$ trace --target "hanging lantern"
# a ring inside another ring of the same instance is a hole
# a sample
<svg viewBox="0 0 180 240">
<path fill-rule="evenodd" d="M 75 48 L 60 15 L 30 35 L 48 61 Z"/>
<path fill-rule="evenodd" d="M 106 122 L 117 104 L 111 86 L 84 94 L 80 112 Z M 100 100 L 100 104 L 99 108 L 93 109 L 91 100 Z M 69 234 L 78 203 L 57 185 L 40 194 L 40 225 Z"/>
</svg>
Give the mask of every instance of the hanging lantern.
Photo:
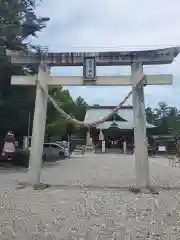
<svg viewBox="0 0 180 240">
<path fill-rule="evenodd" d="M 90 136 L 90 131 L 87 132 L 86 140 L 86 144 L 87 146 L 91 146 L 92 144 L 92 140 Z"/>
<path fill-rule="evenodd" d="M 99 135 L 99 139 L 100 141 L 104 141 L 104 135 L 102 131 L 102 130 L 101 128 Z"/>
</svg>

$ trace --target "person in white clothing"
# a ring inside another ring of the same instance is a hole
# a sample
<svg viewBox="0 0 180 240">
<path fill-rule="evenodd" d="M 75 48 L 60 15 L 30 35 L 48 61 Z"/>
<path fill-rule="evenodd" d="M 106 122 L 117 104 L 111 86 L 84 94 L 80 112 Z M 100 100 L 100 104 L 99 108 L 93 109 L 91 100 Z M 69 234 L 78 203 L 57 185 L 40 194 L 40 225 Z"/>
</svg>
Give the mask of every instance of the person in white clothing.
<svg viewBox="0 0 180 240">
<path fill-rule="evenodd" d="M 7 157 L 8 160 L 12 159 L 12 156 L 15 151 L 15 140 L 14 135 L 10 130 L 6 135 L 4 142 L 4 146 L 2 155 L 3 154 L 6 158 Z"/>
</svg>

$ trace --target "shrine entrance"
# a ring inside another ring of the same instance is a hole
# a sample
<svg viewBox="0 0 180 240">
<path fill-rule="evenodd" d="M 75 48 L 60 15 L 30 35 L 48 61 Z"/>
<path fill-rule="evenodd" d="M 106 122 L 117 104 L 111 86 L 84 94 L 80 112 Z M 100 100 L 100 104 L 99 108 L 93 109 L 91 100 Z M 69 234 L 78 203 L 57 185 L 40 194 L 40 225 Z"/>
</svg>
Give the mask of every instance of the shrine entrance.
<svg viewBox="0 0 180 240">
<path fill-rule="evenodd" d="M 107 151 L 113 149 L 117 149 L 123 152 L 123 143 L 125 142 L 127 143 L 127 149 L 130 150 L 131 148 L 130 144 L 131 145 L 132 145 L 134 141 L 133 131 L 131 130 L 124 130 L 117 128 L 113 127 L 115 128 L 110 128 L 106 130 L 104 130 L 104 134 L 106 145 L 106 147 Z M 130 149 L 128 149 L 129 146 Z"/>
<path fill-rule="evenodd" d="M 113 152 L 132 153 L 134 146 L 134 134 L 133 111 L 133 107 L 129 105 L 127 106 L 122 106 L 116 113 L 109 117 L 102 123 L 93 128 L 90 128 L 90 134 L 92 138 L 93 142 L 98 150 L 101 151 L 102 142 L 100 141 L 105 141 L 105 152 Z M 98 106 L 89 106 L 86 112 L 85 117 L 85 121 L 93 121 L 101 117 L 108 115 L 116 106 Z M 155 126 L 147 122 L 146 121 L 147 136 Z"/>
<path fill-rule="evenodd" d="M 111 52 L 82 52 L 52 53 L 34 53 L 14 52 L 10 50 L 6 50 L 7 56 L 11 58 L 11 62 L 15 64 L 19 64 L 24 66 L 32 63 L 40 65 L 39 66 L 38 74 L 31 76 L 12 76 L 11 84 L 17 85 L 36 86 L 36 96 L 31 146 L 30 151 L 30 161 L 28 173 L 28 182 L 33 185 L 39 184 L 41 174 L 43 149 L 48 99 L 52 103 L 56 110 L 67 119 L 80 126 L 86 126 L 89 130 L 91 126 L 99 126 L 107 120 L 111 116 L 118 111 L 132 94 L 133 112 L 133 123 L 135 146 L 135 160 L 136 182 L 136 187 L 138 190 L 146 188 L 150 189 L 149 166 L 147 147 L 146 122 L 144 95 L 144 86 L 151 85 L 172 84 L 172 75 L 152 75 L 146 76 L 143 71 L 143 66 L 146 65 L 168 64 L 172 63 L 174 59 L 180 52 L 180 48 L 176 47 L 170 48 L 153 50 L 137 51 Z M 116 108 L 112 109 L 111 113 L 103 117 L 99 116 L 95 121 L 91 120 L 88 122 L 82 122 L 65 113 L 62 109 L 48 93 L 48 85 L 62 85 L 69 86 L 76 85 L 106 86 L 119 85 L 123 86 L 128 85 L 132 86 L 132 90 L 127 94 L 123 101 L 120 102 Z M 83 66 L 83 77 L 54 77 L 50 76 L 50 68 L 54 66 Z M 96 76 L 96 66 L 131 66 L 131 76 L 116 76 L 112 77 L 106 76 Z"/>
</svg>

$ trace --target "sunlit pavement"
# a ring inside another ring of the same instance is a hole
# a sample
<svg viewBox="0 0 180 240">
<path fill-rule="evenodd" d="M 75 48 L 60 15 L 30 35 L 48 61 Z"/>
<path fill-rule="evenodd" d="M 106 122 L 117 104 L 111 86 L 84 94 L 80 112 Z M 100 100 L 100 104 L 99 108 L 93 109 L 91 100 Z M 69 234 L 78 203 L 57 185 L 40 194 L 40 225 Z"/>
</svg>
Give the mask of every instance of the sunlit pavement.
<svg viewBox="0 0 180 240">
<path fill-rule="evenodd" d="M 151 184 L 157 187 L 159 191 L 159 195 L 144 194 L 134 194 L 128 191 L 128 187 L 135 184 L 134 164 L 132 155 L 101 154 L 95 155 L 89 153 L 84 156 L 77 155 L 69 159 L 44 167 L 42 171 L 42 182 L 51 184 L 51 188 L 41 191 L 33 190 L 29 187 L 22 189 L 17 189 L 17 180 L 25 182 L 27 175 L 26 171 L 17 172 L 13 171 L 0 171 L 0 179 L 1 184 L 0 191 L 1 195 L 0 200 L 0 239 L 12 239 L 12 235 L 15 239 L 45 239 L 49 240 L 54 239 L 98 239 L 102 240 L 109 239 L 127 239 L 128 236 L 141 239 L 167 239 L 171 235 L 173 240 L 180 236 L 179 218 L 180 204 L 180 168 L 169 168 L 167 159 L 159 157 L 154 158 L 150 158 Z M 173 186 L 174 190 L 170 190 Z"/>
</svg>

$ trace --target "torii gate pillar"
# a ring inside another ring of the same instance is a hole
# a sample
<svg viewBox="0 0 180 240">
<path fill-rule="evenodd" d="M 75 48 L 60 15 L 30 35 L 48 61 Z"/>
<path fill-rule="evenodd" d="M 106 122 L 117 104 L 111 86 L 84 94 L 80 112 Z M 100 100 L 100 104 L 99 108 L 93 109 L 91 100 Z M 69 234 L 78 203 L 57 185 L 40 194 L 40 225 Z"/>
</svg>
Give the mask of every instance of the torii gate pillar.
<svg viewBox="0 0 180 240">
<path fill-rule="evenodd" d="M 136 188 L 139 189 L 145 189 L 149 188 L 149 171 L 148 150 L 147 146 L 146 125 L 145 105 L 144 98 L 144 83 L 142 79 L 141 81 L 143 74 L 143 65 L 139 63 L 133 63 L 131 66 L 131 70 L 132 92 L 133 111 L 134 119 L 134 129 L 135 151 L 135 162 Z"/>
<path fill-rule="evenodd" d="M 33 185 L 36 185 L 40 183 L 41 170 L 42 166 L 42 159 L 43 147 L 45 131 L 46 120 L 47 108 L 47 101 L 48 101 L 47 97 L 40 87 L 37 83 L 36 94 L 35 107 L 33 123 L 32 138 L 31 142 L 30 157 L 28 173 L 28 182 Z M 49 70 L 47 65 L 43 63 L 41 63 L 39 67 L 39 71 L 37 77 L 37 81 L 39 81 L 41 86 L 43 86 L 46 91 L 48 92 L 48 86 Z"/>
</svg>

